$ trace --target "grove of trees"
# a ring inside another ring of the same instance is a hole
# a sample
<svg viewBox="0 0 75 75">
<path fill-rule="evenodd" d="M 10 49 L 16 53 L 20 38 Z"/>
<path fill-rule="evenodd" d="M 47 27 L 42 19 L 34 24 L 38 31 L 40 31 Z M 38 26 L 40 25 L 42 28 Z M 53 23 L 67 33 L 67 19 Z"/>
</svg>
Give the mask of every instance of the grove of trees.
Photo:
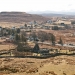
<svg viewBox="0 0 75 75">
<path fill-rule="evenodd" d="M 48 41 L 49 41 L 53 44 L 51 45 L 55 45 L 55 37 L 52 33 L 48 33 L 43 31 L 39 31 L 37 34 L 39 39 L 40 39 L 41 42 Z"/>
</svg>

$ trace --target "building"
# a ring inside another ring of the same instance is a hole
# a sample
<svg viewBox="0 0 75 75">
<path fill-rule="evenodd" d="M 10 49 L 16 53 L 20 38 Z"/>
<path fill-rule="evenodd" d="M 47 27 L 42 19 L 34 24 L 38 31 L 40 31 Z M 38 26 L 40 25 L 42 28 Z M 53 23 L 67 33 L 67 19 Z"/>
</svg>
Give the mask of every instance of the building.
<svg viewBox="0 0 75 75">
<path fill-rule="evenodd" d="M 11 35 L 10 35 L 9 39 L 10 37 L 10 41 L 14 41 L 15 40 L 15 36 Z"/>
<path fill-rule="evenodd" d="M 49 50 L 45 48 L 42 49 L 41 48 L 39 52 L 41 56 L 46 56 L 50 55 Z"/>
<path fill-rule="evenodd" d="M 33 49 L 33 55 L 36 56 L 49 56 L 50 55 L 49 50 L 45 48 L 41 49 L 39 47 L 38 43 L 36 43 Z"/>
</svg>

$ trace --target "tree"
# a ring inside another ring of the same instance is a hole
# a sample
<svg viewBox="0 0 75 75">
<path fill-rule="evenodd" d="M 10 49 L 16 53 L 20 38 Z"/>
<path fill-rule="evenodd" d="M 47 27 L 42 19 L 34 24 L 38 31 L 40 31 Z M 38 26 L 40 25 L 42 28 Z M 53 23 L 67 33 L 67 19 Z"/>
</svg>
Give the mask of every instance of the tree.
<svg viewBox="0 0 75 75">
<path fill-rule="evenodd" d="M 37 23 L 34 19 L 34 24 L 36 24 Z"/>
<path fill-rule="evenodd" d="M 63 42 L 60 36 L 60 39 L 58 43 L 62 45 L 63 47 Z"/>
<path fill-rule="evenodd" d="M 16 31 L 12 29 L 11 32 L 12 35 L 15 35 Z"/>
<path fill-rule="evenodd" d="M 24 35 L 22 33 L 21 36 L 21 40 L 22 42 L 26 42 L 27 41 Z"/>
<path fill-rule="evenodd" d="M 23 25 L 26 27 L 27 27 L 27 24 Z"/>
<path fill-rule="evenodd" d="M 59 30 L 58 26 L 54 26 L 53 28 L 52 26 L 52 30 Z"/>
<path fill-rule="evenodd" d="M 55 47 L 55 37 L 52 33 L 51 37 L 51 41 L 53 46 L 54 45 Z"/>
<path fill-rule="evenodd" d="M 22 52 L 23 50 L 24 52 L 24 48 L 22 43 L 18 43 L 17 50 L 18 51 Z"/>
<path fill-rule="evenodd" d="M 32 50 L 32 48 L 27 44 L 29 43 L 23 42 L 18 42 L 17 45 L 17 51 L 22 52 L 31 52 Z"/>
<path fill-rule="evenodd" d="M 38 35 L 38 39 L 39 38 L 41 42 L 43 42 L 47 40 L 48 40 L 48 33 L 47 33 L 43 31 L 39 31 L 37 35 Z"/>
<path fill-rule="evenodd" d="M 17 43 L 20 39 L 20 35 L 16 34 L 15 37 L 15 41 L 17 41 Z"/>
<path fill-rule="evenodd" d="M 24 35 L 21 34 L 20 37 L 20 41 L 17 42 L 17 51 L 24 52 L 30 52 L 32 49 L 28 44 L 26 39 Z M 18 35 L 16 35 L 16 39 L 18 40 Z"/>
<path fill-rule="evenodd" d="M 18 33 L 20 33 L 20 29 L 18 27 L 17 32 Z"/>
<path fill-rule="evenodd" d="M 35 43 L 35 45 L 33 49 L 34 54 L 35 53 L 38 53 L 40 49 L 38 43 Z"/>
<path fill-rule="evenodd" d="M 51 41 L 53 46 L 54 44 L 55 46 L 55 37 L 52 33 L 48 33 L 43 31 L 39 31 L 38 33 L 38 37 L 41 41 L 42 42 L 47 41 Z"/>
<path fill-rule="evenodd" d="M 1 34 L 3 37 L 3 29 L 1 29 Z"/>
<path fill-rule="evenodd" d="M 10 29 L 6 30 L 8 31 L 8 35 L 11 35 L 12 34 Z"/>
<path fill-rule="evenodd" d="M 29 35 L 34 39 L 32 40 L 36 41 L 37 37 L 36 33 L 34 32 L 33 32 Z"/>
<path fill-rule="evenodd" d="M 71 24 L 75 24 L 75 21 L 72 21 Z"/>
</svg>

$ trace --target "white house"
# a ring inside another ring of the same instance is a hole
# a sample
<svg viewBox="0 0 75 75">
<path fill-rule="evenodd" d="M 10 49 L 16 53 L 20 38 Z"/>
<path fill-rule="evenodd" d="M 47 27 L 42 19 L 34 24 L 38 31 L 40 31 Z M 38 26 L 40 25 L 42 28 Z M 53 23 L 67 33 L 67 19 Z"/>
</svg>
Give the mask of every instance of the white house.
<svg viewBox="0 0 75 75">
<path fill-rule="evenodd" d="M 9 36 L 10 40 L 10 41 L 14 41 L 15 40 L 15 36 L 11 35 Z"/>
</svg>

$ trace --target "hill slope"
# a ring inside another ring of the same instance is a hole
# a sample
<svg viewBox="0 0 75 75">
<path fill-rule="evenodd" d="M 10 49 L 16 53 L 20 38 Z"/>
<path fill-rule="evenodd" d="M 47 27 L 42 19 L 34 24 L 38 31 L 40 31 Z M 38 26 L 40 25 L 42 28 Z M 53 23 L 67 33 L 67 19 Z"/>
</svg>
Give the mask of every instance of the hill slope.
<svg viewBox="0 0 75 75">
<path fill-rule="evenodd" d="M 18 23 L 23 22 L 29 22 L 34 20 L 39 21 L 45 21 L 49 19 L 42 16 L 33 14 L 29 14 L 24 12 L 1 12 L 0 15 L 0 22 L 14 22 Z"/>
</svg>

